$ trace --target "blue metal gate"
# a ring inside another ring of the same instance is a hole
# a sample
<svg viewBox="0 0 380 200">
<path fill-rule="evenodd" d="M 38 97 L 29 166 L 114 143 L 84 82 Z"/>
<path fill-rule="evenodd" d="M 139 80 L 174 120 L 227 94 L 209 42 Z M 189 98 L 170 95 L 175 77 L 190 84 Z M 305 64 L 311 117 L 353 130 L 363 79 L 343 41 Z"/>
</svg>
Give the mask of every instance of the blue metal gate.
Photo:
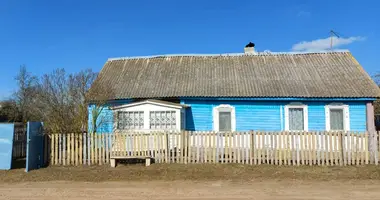
<svg viewBox="0 0 380 200">
<path fill-rule="evenodd" d="M 27 127 L 27 142 L 26 163 L 26 172 L 43 167 L 44 163 L 44 142 L 43 127 L 43 123 L 41 122 L 28 122 Z"/>
<path fill-rule="evenodd" d="M 0 124 L 0 170 L 7 170 L 11 169 L 12 163 L 12 156 L 13 142 L 14 128 L 14 124 Z"/>
</svg>

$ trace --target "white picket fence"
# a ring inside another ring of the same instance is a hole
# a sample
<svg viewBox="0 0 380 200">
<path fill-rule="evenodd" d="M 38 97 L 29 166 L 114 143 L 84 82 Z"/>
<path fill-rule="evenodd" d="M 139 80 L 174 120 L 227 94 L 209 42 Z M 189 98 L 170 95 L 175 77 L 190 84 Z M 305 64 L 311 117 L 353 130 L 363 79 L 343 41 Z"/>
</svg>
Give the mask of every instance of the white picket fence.
<svg viewBox="0 0 380 200">
<path fill-rule="evenodd" d="M 108 164 L 111 156 L 138 157 L 144 156 L 150 157 L 157 163 L 236 163 L 259 164 L 294 165 L 357 165 L 361 164 L 378 163 L 379 147 L 377 140 L 379 132 L 373 134 L 354 132 L 246 132 L 220 133 L 214 132 L 152 132 L 148 133 L 134 132 L 91 134 L 82 133 L 78 134 L 50 134 L 50 163 L 54 165 L 81 165 Z"/>
</svg>

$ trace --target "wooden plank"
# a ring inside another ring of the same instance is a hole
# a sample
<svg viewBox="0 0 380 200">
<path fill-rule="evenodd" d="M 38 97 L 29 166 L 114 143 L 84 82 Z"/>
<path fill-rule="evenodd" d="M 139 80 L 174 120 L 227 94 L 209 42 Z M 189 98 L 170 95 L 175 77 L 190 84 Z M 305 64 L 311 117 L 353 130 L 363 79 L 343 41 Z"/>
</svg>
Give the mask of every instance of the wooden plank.
<svg viewBox="0 0 380 200">
<path fill-rule="evenodd" d="M 359 133 L 360 135 L 360 142 L 359 140 L 360 144 L 360 151 L 361 153 L 360 164 L 363 165 L 365 164 L 365 150 L 364 146 L 365 148 L 364 139 L 365 141 L 364 135 L 363 133 Z"/>
<path fill-rule="evenodd" d="M 343 166 L 343 156 L 342 151 L 343 153 L 342 144 L 342 132 L 338 132 L 337 136 L 338 138 L 338 143 L 337 147 L 338 149 L 339 165 L 342 166 Z"/>
<path fill-rule="evenodd" d="M 366 163 L 366 141 L 365 132 L 360 134 L 362 134 L 362 140 L 361 144 L 362 148 L 361 147 L 362 151 L 362 165 L 365 165 Z"/>
<path fill-rule="evenodd" d="M 251 130 L 249 133 L 249 164 L 252 165 L 253 165 L 253 151 L 254 147 L 253 146 L 254 142 L 253 133 Z"/>
<path fill-rule="evenodd" d="M 82 165 L 83 163 L 83 134 L 81 133 L 79 133 L 78 138 L 79 136 L 78 142 L 79 142 L 78 146 L 79 144 L 79 156 L 78 160 L 79 158 L 79 163 L 77 164 Z"/>
<path fill-rule="evenodd" d="M 212 135 L 212 144 L 211 142 L 212 148 L 212 159 L 214 164 L 216 164 L 218 162 L 217 159 L 217 153 L 216 155 L 217 149 L 217 136 L 215 132 L 213 132 Z"/>
<path fill-rule="evenodd" d="M 355 157 L 356 159 L 355 154 L 355 143 L 354 145 L 355 141 L 355 133 L 353 132 L 351 132 L 351 164 L 354 165 L 355 165 Z"/>
<path fill-rule="evenodd" d="M 73 137 L 75 138 L 74 141 L 74 149 L 75 147 L 74 153 L 75 151 L 74 156 L 74 161 L 76 166 L 79 165 L 79 159 L 78 161 L 79 156 L 79 152 L 78 139 L 78 135 L 73 133 Z"/>
<path fill-rule="evenodd" d="M 345 131 L 342 131 L 341 134 L 341 149 L 342 153 L 341 151 L 343 165 L 346 166 L 347 166 L 347 148 L 346 144 L 347 140 L 347 136 Z"/>
<path fill-rule="evenodd" d="M 352 161 L 352 141 L 351 132 L 348 132 L 347 137 L 347 164 L 349 165 L 353 164 L 351 163 Z"/>
<path fill-rule="evenodd" d="M 152 132 L 153 142 L 152 146 L 153 150 L 153 155 L 152 155 L 155 161 L 155 162 L 160 163 L 158 155 L 158 149 L 159 151 L 158 147 L 157 132 Z"/>
<path fill-rule="evenodd" d="M 98 149 L 98 135 L 100 134 L 96 133 L 94 135 L 94 146 L 93 144 L 94 148 L 94 164 L 98 165 L 99 164 L 99 160 L 98 156 L 99 158 Z"/>
<path fill-rule="evenodd" d="M 312 158 L 312 136 L 313 136 L 311 132 L 308 132 L 308 163 L 311 167 L 313 161 Z"/>
<path fill-rule="evenodd" d="M 74 133 L 70 133 L 70 143 L 71 141 L 70 145 L 71 149 L 70 151 L 71 155 L 70 153 L 71 159 L 71 165 L 75 165 L 75 142 Z"/>
<path fill-rule="evenodd" d="M 253 165 L 257 165 L 258 163 L 258 150 L 257 146 L 259 141 L 257 137 L 257 132 L 256 131 L 252 131 L 251 135 L 252 137 L 252 144 L 251 149 L 252 147 L 252 163 Z"/>
<path fill-rule="evenodd" d="M 178 133 L 177 138 L 177 144 L 176 142 L 177 148 L 177 154 L 176 152 L 177 158 L 177 163 L 180 163 L 181 157 L 179 149 L 180 151 L 180 145 L 181 147 L 180 143 L 181 137 L 181 133 Z"/>
<path fill-rule="evenodd" d="M 58 135 L 58 152 L 59 150 L 58 155 L 58 164 L 61 165 L 62 163 L 62 150 L 63 152 L 62 143 L 62 134 Z"/>
<path fill-rule="evenodd" d="M 301 132 L 300 135 L 300 161 L 301 165 L 304 165 L 306 160 L 305 159 L 305 137 L 306 133 L 305 132 Z"/>
<path fill-rule="evenodd" d="M 358 132 L 355 133 L 355 137 L 356 143 L 355 141 L 356 156 L 356 165 L 359 165 L 360 163 L 360 149 L 359 142 L 360 136 Z"/>
<path fill-rule="evenodd" d="M 233 146 L 232 144 L 233 140 L 231 136 L 231 133 L 226 133 L 224 136 L 224 143 L 221 143 L 224 145 L 221 145 L 221 151 L 223 152 L 222 157 L 222 163 L 224 162 L 228 163 L 232 163 L 233 162 L 232 157 L 233 150 Z"/>
<path fill-rule="evenodd" d="M 324 132 L 324 146 L 325 144 L 324 151 L 324 159 L 325 159 L 324 161 L 327 166 L 329 165 L 329 147 L 328 134 L 329 134 L 328 132 Z"/>
<path fill-rule="evenodd" d="M 105 144 L 105 163 L 106 163 L 108 164 L 110 160 L 109 159 L 109 150 L 110 150 L 109 146 L 110 134 L 112 133 L 108 133 L 106 134 L 105 135 L 105 142 L 104 140 Z"/>
<path fill-rule="evenodd" d="M 165 161 L 166 163 L 170 163 L 170 162 L 169 158 L 170 159 L 169 144 L 169 134 L 164 132 L 163 132 L 164 138 L 163 143 L 164 141 L 165 152 L 164 150 L 165 154 Z"/>
<path fill-rule="evenodd" d="M 287 140 L 287 131 L 284 131 L 283 134 L 283 149 L 282 153 L 283 155 L 283 159 L 284 165 L 288 165 L 288 158 L 287 151 L 288 147 Z"/>
<path fill-rule="evenodd" d="M 97 137 L 98 151 L 98 164 L 101 165 L 103 164 L 103 133 L 98 133 L 97 135 L 98 139 Z"/>
<path fill-rule="evenodd" d="M 67 144 L 66 141 L 67 140 L 66 137 L 67 134 L 62 134 L 62 156 L 61 161 L 62 159 L 62 165 L 65 166 L 66 164 L 67 159 L 66 158 L 66 151 L 67 153 L 66 144 Z"/>
<path fill-rule="evenodd" d="M 258 145 L 259 143 L 258 150 L 258 163 L 260 166 L 263 162 L 263 158 L 262 154 L 264 145 L 264 141 L 263 134 L 262 132 L 258 132 Z"/>
<path fill-rule="evenodd" d="M 284 146 L 283 138 L 284 138 L 283 136 L 284 132 L 280 132 L 279 135 L 279 145 L 278 150 L 279 148 L 279 154 L 278 158 L 279 162 L 279 165 L 282 165 L 283 163 L 283 151 L 284 147 L 283 144 Z"/>
<path fill-rule="evenodd" d="M 88 137 L 87 133 L 84 132 L 83 135 L 83 164 L 88 164 L 88 158 L 87 143 L 88 145 L 87 141 Z"/>
<path fill-rule="evenodd" d="M 163 147 L 162 142 L 162 134 L 158 132 L 156 132 L 157 142 L 158 153 L 158 157 L 159 163 L 164 163 Z"/>
<path fill-rule="evenodd" d="M 312 157 L 313 163 L 311 164 L 316 165 L 317 165 L 316 150 L 317 147 L 316 144 L 317 135 L 316 132 L 313 132 L 312 135 L 312 147 L 311 145 L 312 151 Z"/>
<path fill-rule="evenodd" d="M 50 164 L 55 165 L 55 134 L 51 134 L 50 136 L 51 138 L 50 142 L 51 140 L 51 147 L 50 145 L 51 150 L 50 159 Z"/>
<path fill-rule="evenodd" d="M 241 145 L 240 141 L 241 137 L 240 139 L 241 135 L 240 132 L 236 132 L 238 133 L 235 133 L 236 143 L 235 142 L 236 146 L 235 151 L 237 154 L 237 163 L 240 163 L 241 157 Z"/>
<path fill-rule="evenodd" d="M 193 133 L 191 132 L 187 132 L 187 136 L 188 140 L 187 142 L 188 144 L 187 148 L 188 146 L 187 151 L 187 161 L 188 165 L 190 163 L 192 163 L 193 149 L 194 142 L 192 134 L 193 136 Z"/>
<path fill-rule="evenodd" d="M 367 164 L 368 166 L 369 162 L 369 157 L 368 142 L 368 132 L 365 132 L 365 164 Z"/>
<path fill-rule="evenodd" d="M 67 153 L 66 157 L 67 161 L 66 163 L 67 165 L 71 165 L 71 158 L 70 160 L 71 156 L 71 138 L 69 133 L 65 134 L 66 136 L 66 143 Z"/>
<path fill-rule="evenodd" d="M 183 134 L 183 144 L 182 149 L 183 155 L 182 153 L 183 159 L 182 163 L 183 162 L 185 164 L 187 164 L 188 157 L 187 159 L 188 153 L 188 135 L 187 131 L 184 131 Z"/>
</svg>

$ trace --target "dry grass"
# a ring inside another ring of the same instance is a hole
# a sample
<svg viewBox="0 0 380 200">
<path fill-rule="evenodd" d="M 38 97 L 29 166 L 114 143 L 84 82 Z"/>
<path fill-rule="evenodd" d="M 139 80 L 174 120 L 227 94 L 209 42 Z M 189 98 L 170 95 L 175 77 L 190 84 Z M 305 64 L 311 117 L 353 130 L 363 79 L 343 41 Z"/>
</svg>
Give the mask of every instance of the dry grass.
<svg viewBox="0 0 380 200">
<path fill-rule="evenodd" d="M 334 167 L 308 166 L 295 167 L 291 166 L 280 166 L 264 165 L 256 166 L 237 164 L 191 164 L 187 165 L 175 164 L 154 164 L 149 167 L 145 167 L 141 165 L 120 165 L 115 168 L 110 168 L 109 165 L 99 166 L 61 167 L 50 167 L 33 171 L 26 173 L 21 169 L 6 171 L 0 171 L 0 182 L 21 182 L 26 181 L 30 182 L 49 181 L 78 181 L 93 182 L 116 181 L 142 181 L 155 180 L 168 181 L 176 180 L 209 181 L 220 180 L 241 181 L 282 180 L 296 179 L 297 180 L 359 180 L 380 180 L 380 167 L 370 165 L 366 166 Z"/>
</svg>

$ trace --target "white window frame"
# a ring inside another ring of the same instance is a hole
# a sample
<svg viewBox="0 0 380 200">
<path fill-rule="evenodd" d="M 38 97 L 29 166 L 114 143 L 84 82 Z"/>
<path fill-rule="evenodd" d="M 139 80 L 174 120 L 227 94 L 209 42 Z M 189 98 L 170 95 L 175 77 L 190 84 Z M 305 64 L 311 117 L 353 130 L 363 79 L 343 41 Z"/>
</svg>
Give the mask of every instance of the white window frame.
<svg viewBox="0 0 380 200">
<path fill-rule="evenodd" d="M 235 107 L 232 106 L 228 104 L 222 104 L 213 108 L 213 130 L 219 132 L 219 112 L 231 112 L 231 131 L 236 131 L 236 118 Z"/>
<path fill-rule="evenodd" d="M 159 129 L 150 129 L 150 111 L 175 111 L 176 113 L 176 127 L 175 131 L 180 131 L 181 129 L 181 112 L 184 108 L 181 106 L 177 106 L 169 105 L 161 103 L 151 102 L 148 100 L 146 101 L 127 104 L 115 107 L 112 109 L 116 115 L 117 117 L 117 112 L 120 111 L 124 112 L 127 111 L 127 112 L 132 111 L 143 111 L 144 113 L 144 128 L 142 129 L 135 129 L 135 131 L 159 131 Z M 123 131 L 118 129 L 117 128 L 117 120 L 114 120 L 114 131 Z"/>
<path fill-rule="evenodd" d="M 297 104 L 291 103 L 293 104 L 285 105 L 285 131 L 297 131 L 295 130 L 289 130 L 289 109 L 292 108 L 299 108 L 303 109 L 304 124 L 303 131 L 308 131 L 308 106 L 304 104 Z"/>
<path fill-rule="evenodd" d="M 331 104 L 325 106 L 325 118 L 326 130 L 329 131 L 331 130 L 330 119 L 330 109 L 342 109 L 343 111 L 343 123 L 344 131 L 350 131 L 350 122 L 349 111 L 349 107 L 348 105 L 340 104 Z"/>
</svg>

